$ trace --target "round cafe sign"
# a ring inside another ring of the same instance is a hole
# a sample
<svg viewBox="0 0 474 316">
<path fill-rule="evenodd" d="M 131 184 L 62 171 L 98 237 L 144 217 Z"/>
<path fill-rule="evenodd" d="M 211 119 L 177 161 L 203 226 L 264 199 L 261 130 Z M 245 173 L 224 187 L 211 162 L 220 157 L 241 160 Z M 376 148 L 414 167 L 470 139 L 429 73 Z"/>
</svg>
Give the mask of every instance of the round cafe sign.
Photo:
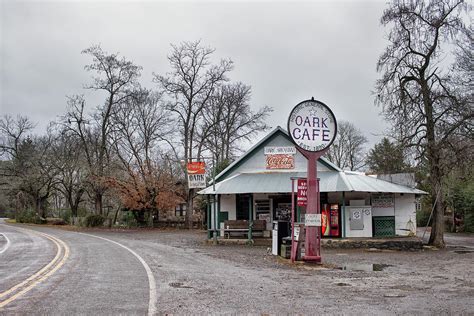
<svg viewBox="0 0 474 316">
<path fill-rule="evenodd" d="M 305 150 L 311 152 L 319 152 L 329 147 L 335 139 L 337 132 L 337 123 L 333 113 L 323 102 L 312 99 L 301 102 L 294 107 L 290 114 L 288 121 L 288 131 L 292 140 L 296 145 Z"/>
</svg>

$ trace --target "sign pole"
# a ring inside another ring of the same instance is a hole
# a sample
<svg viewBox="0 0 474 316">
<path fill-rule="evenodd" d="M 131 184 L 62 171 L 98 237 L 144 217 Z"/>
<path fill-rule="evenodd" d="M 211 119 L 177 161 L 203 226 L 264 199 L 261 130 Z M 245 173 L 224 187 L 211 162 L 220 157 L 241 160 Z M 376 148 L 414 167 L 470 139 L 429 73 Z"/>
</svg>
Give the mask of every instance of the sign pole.
<svg viewBox="0 0 474 316">
<path fill-rule="evenodd" d="M 302 260 L 310 262 L 321 263 L 321 258 L 320 248 L 321 240 L 321 223 L 320 194 L 319 181 L 317 175 L 317 160 L 326 152 L 333 142 L 337 133 L 337 122 L 333 112 L 323 103 L 313 99 L 302 101 L 293 108 L 288 119 L 288 132 L 290 137 L 297 147 L 298 150 L 306 157 L 308 162 L 307 173 L 307 205 L 305 219 L 305 254 Z"/>
<path fill-rule="evenodd" d="M 295 244 L 295 220 L 294 222 L 295 214 L 295 210 L 294 191 L 294 187 L 295 179 L 291 177 L 291 184 L 292 188 L 291 201 L 292 208 L 291 209 L 291 246 L 292 244 L 291 251 L 291 261 L 294 262 L 295 260 L 296 249 Z"/>
<path fill-rule="evenodd" d="M 307 159 L 308 163 L 307 174 L 307 203 L 306 214 L 321 214 L 320 207 L 320 198 L 319 181 L 317 175 L 317 160 L 327 151 L 317 152 L 309 152 L 304 150 L 300 150 Z M 305 243 L 305 255 L 302 260 L 306 261 L 319 263 L 321 262 L 320 245 L 320 240 L 321 236 L 320 231 L 320 226 L 306 226 Z"/>
</svg>

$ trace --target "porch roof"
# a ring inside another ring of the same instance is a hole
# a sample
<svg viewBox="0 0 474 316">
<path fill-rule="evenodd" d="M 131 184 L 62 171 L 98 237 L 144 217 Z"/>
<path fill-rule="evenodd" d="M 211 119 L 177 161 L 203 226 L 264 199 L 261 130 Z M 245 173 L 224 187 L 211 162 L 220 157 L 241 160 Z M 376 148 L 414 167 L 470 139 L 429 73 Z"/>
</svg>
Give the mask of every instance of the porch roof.
<svg viewBox="0 0 474 316">
<path fill-rule="evenodd" d="M 215 192 L 212 185 L 198 192 L 200 194 L 232 194 L 255 193 L 291 193 L 291 183 L 290 179 L 298 177 L 305 178 L 307 172 L 278 172 L 268 172 L 240 173 L 215 184 Z M 323 171 L 317 173 L 320 180 L 320 192 L 351 192 L 398 193 L 426 194 L 426 192 L 416 189 L 396 184 L 361 174 L 345 171 Z"/>
</svg>

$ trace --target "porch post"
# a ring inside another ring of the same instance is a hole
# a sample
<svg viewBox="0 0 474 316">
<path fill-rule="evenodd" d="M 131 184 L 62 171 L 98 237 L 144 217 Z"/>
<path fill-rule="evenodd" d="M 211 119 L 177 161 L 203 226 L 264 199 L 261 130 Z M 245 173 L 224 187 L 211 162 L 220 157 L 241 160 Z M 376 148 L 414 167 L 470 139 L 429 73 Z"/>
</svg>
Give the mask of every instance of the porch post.
<svg viewBox="0 0 474 316">
<path fill-rule="evenodd" d="M 249 215 L 248 240 L 250 243 L 252 240 L 252 235 L 253 217 L 253 194 L 250 194 L 249 197 Z"/>
<path fill-rule="evenodd" d="M 220 222 L 221 204 L 221 195 L 217 195 L 217 226 L 217 234 L 220 238 Z"/>
<path fill-rule="evenodd" d="M 217 244 L 217 223 L 216 225 L 217 221 L 217 195 L 214 195 L 213 202 L 213 239 L 213 243 L 216 244 Z"/>
<path fill-rule="evenodd" d="M 345 218 L 345 193 L 343 190 L 342 195 L 342 199 L 341 216 L 341 222 L 342 234 L 342 238 L 345 238 L 346 236 Z"/>
<path fill-rule="evenodd" d="M 211 239 L 211 218 L 211 211 L 210 196 L 208 195 L 206 195 L 207 200 L 206 211 L 207 233 L 208 239 Z"/>
</svg>

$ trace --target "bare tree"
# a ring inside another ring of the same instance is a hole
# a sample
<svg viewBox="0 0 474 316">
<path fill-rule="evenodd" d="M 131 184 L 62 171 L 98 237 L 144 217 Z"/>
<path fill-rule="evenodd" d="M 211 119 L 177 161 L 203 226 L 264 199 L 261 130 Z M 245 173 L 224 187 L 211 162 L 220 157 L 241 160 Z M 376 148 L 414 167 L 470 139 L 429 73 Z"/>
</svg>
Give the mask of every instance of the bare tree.
<svg viewBox="0 0 474 316">
<path fill-rule="evenodd" d="M 162 106 L 162 93 L 154 93 L 145 89 L 135 91 L 134 96 L 127 101 L 122 103 L 119 108 L 112 116 L 113 131 L 112 135 L 114 152 L 120 162 L 120 168 L 125 171 L 122 177 L 115 176 L 109 183 L 119 189 L 124 196 L 127 191 L 128 195 L 124 200 L 129 207 L 134 206 L 134 211 L 142 213 L 147 212 L 157 213 L 159 205 L 164 205 L 162 201 L 158 201 L 158 196 L 163 196 L 163 192 L 170 192 L 175 188 L 170 177 L 165 177 L 164 168 L 160 167 L 159 157 L 162 152 L 159 143 L 172 136 L 173 127 L 169 119 L 169 112 Z"/>
<path fill-rule="evenodd" d="M 253 112 L 250 107 L 251 87 L 240 82 L 221 85 L 217 88 L 204 112 L 204 120 L 199 131 L 199 137 L 201 140 L 198 147 L 198 156 L 206 148 L 215 158 L 215 163 L 218 165 L 226 161 L 232 161 L 241 141 L 245 140 L 249 140 L 258 133 L 269 129 L 269 126 L 265 123 L 265 119 L 274 110 L 267 106 L 260 108 L 257 112 Z"/>
<path fill-rule="evenodd" d="M 2 174 L 8 179 L 5 184 L 15 193 L 22 192 L 28 196 L 31 204 L 38 216 L 45 218 L 47 209 L 47 202 L 53 187 L 53 182 L 55 174 L 51 164 L 51 134 L 40 137 L 35 137 L 28 135 L 34 127 L 33 123 L 26 117 L 19 116 L 15 119 L 8 115 L 0 119 L 0 133 L 2 140 L 1 146 L 2 156 L 8 160 L 8 164 L 3 164 Z"/>
<path fill-rule="evenodd" d="M 26 137 L 30 133 L 31 133 L 35 125 L 25 116 L 17 116 L 16 119 L 9 115 L 4 115 L 0 120 L 0 135 L 1 139 L 0 148 L 0 157 L 2 157 L 10 160 L 16 158 L 19 151 L 19 147 L 21 143 Z"/>
<path fill-rule="evenodd" d="M 377 70 L 382 73 L 382 78 L 377 81 L 376 86 L 377 94 L 376 103 L 382 106 L 386 119 L 392 123 L 395 135 L 399 135 L 405 146 L 417 148 L 419 160 L 425 159 L 428 165 L 431 190 L 431 200 L 435 207 L 429 243 L 440 247 L 444 247 L 443 196 L 442 185 L 448 166 L 443 158 L 445 145 L 452 135 L 472 130 L 473 118 L 472 101 L 458 91 L 452 84 L 452 74 L 447 67 L 443 67 L 443 61 L 446 55 L 440 45 L 458 41 L 458 35 L 464 28 L 462 14 L 467 6 L 462 0 L 410 1 L 395 0 L 385 11 L 381 19 L 383 25 L 392 25 L 388 38 L 390 43 L 378 61 Z"/>
<path fill-rule="evenodd" d="M 81 139 L 76 135 L 69 133 L 65 130 L 59 130 L 55 135 L 52 147 L 52 154 L 51 161 L 56 172 L 55 183 L 55 189 L 63 195 L 69 206 L 73 217 L 77 217 L 79 205 L 83 200 L 83 196 L 86 190 L 87 170 L 87 165 L 84 153 L 82 149 Z"/>
<path fill-rule="evenodd" d="M 84 88 L 106 92 L 106 99 L 103 105 L 97 107 L 96 112 L 90 118 L 84 114 L 85 100 L 80 96 L 69 97 L 69 111 L 65 118 L 68 123 L 69 130 L 81 139 L 82 144 L 89 170 L 89 182 L 93 192 L 95 204 L 95 210 L 97 214 L 102 214 L 103 205 L 103 196 L 107 188 L 102 181 L 108 175 L 109 159 L 109 154 L 112 126 L 111 118 L 120 105 L 130 99 L 138 85 L 137 79 L 140 75 L 141 67 L 137 66 L 119 55 L 106 53 L 98 46 L 92 46 L 81 53 L 92 56 L 93 60 L 92 64 L 85 66 L 85 70 L 96 73 L 92 83 Z"/>
<path fill-rule="evenodd" d="M 184 151 L 184 159 L 187 163 L 190 159 L 201 159 L 195 151 L 199 126 L 203 119 L 203 113 L 209 101 L 218 85 L 227 81 L 226 75 L 232 68 L 232 61 L 222 59 L 218 64 L 212 64 L 210 59 L 215 50 L 202 46 L 199 40 L 194 42 L 184 42 L 179 45 L 172 45 L 172 52 L 168 57 L 172 70 L 166 76 L 156 75 L 154 79 L 164 90 L 170 98 L 167 108 L 176 115 L 179 132 L 181 138 L 180 142 Z M 188 212 L 186 212 L 186 223 L 187 227 L 191 227 L 192 223 L 193 198 L 194 190 L 190 188 L 188 196 Z M 187 170 L 183 164 L 183 170 L 187 177 Z"/>
<path fill-rule="evenodd" d="M 361 131 L 355 127 L 352 123 L 345 121 L 340 121 L 338 124 L 338 129 L 336 138 L 326 154 L 326 157 L 331 161 L 343 169 L 358 170 L 364 167 L 366 155 L 364 146 L 367 142 L 367 138 L 363 135 Z"/>
</svg>

